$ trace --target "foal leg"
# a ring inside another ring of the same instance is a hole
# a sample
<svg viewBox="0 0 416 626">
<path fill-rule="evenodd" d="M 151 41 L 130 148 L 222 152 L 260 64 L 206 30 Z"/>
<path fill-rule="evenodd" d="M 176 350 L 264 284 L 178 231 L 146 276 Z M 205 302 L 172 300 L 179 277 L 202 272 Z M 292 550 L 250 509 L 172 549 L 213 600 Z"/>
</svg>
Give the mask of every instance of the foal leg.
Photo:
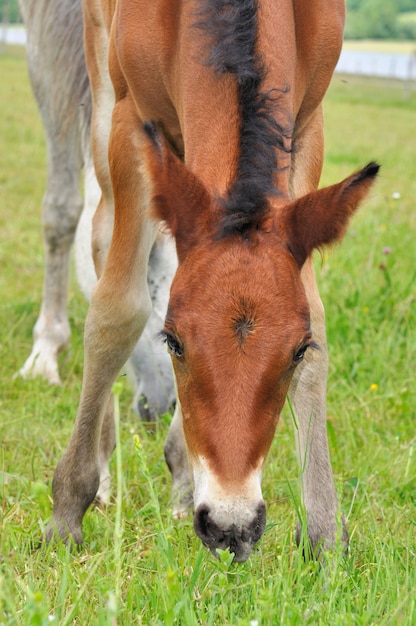
<svg viewBox="0 0 416 626">
<path fill-rule="evenodd" d="M 164 449 L 165 459 L 172 476 L 172 493 L 171 497 L 172 515 L 178 519 L 185 517 L 192 506 L 192 487 L 186 445 L 182 425 L 182 412 L 178 398 L 177 401 L 174 416 L 170 426 Z"/>
<path fill-rule="evenodd" d="M 147 215 L 146 197 L 141 176 L 140 144 L 142 140 L 139 129 L 141 125 L 131 99 L 127 97 L 115 104 L 109 148 L 109 157 L 115 205 L 113 236 L 104 270 L 94 290 L 86 322 L 84 341 L 85 346 L 83 388 L 75 426 L 67 449 L 57 467 L 53 482 L 53 521 L 46 532 L 48 541 L 56 531 L 64 540 L 71 536 L 75 543 L 82 543 L 81 525 L 84 513 L 97 494 L 100 480 L 100 443 L 103 421 L 110 397 L 112 385 L 119 371 L 129 356 L 144 327 L 151 310 L 151 306 L 146 277 L 148 260 L 158 227 Z"/>
<path fill-rule="evenodd" d="M 316 286 L 311 261 L 307 261 L 302 273 L 311 309 L 312 336 L 320 349 L 311 349 L 306 353 L 304 362 L 296 371 L 290 387 L 289 394 L 297 423 L 295 431 L 300 474 L 301 495 L 306 516 L 307 532 L 313 553 L 319 552 L 320 547 L 327 548 L 335 544 L 339 534 L 346 545 L 349 537 L 344 526 L 341 532 L 338 517 L 338 504 L 329 454 L 326 423 L 326 387 L 328 368 L 328 356 L 325 331 L 324 310 Z M 300 523 L 298 523 L 297 536 L 298 544 L 300 540 Z"/>
<path fill-rule="evenodd" d="M 93 237 L 92 230 L 93 217 L 102 194 L 96 177 L 94 165 L 89 153 L 84 170 L 84 207 L 79 222 L 75 239 L 75 263 L 78 283 L 86 299 L 90 302 L 93 290 L 97 282 L 97 276 L 92 253 L 92 241 Z M 100 483 L 95 500 L 101 504 L 107 504 L 110 498 L 111 482 L 109 466 L 111 455 L 115 447 L 114 400 L 111 396 L 105 412 L 101 431 L 99 453 Z M 113 202 L 111 195 L 107 200 L 106 207 L 110 217 L 104 221 L 109 227 L 109 233 L 103 227 L 98 230 L 104 235 L 99 243 L 99 235 L 94 233 L 94 241 L 97 242 L 97 247 L 107 253 L 113 224 Z M 107 169 L 106 176 L 110 176 Z"/>
<path fill-rule="evenodd" d="M 295 432 L 300 473 L 301 494 L 306 515 L 307 533 L 313 550 L 334 545 L 339 534 L 338 504 L 329 453 L 326 423 L 326 387 L 328 371 L 328 356 L 325 325 L 325 314 L 316 283 L 312 262 L 309 258 L 302 269 L 302 278 L 310 308 L 313 339 L 319 346 L 319 350 L 308 349 L 304 362 L 296 370 L 289 391 L 289 395 L 297 421 Z M 297 148 L 294 156 L 292 190 L 296 197 L 300 197 L 318 187 L 323 159 L 323 133 L 322 110 L 318 108 L 297 140 Z M 344 544 L 348 544 L 348 533 L 343 525 L 341 533 L 341 538 Z M 297 540 L 300 541 L 300 524 L 298 523 Z"/>
</svg>

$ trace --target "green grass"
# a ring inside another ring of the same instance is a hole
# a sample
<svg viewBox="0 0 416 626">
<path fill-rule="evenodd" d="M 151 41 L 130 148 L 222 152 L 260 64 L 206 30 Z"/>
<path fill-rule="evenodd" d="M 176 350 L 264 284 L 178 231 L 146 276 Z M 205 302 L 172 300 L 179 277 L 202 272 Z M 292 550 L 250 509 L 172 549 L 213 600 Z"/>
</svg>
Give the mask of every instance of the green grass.
<svg viewBox="0 0 416 626">
<path fill-rule="evenodd" d="M 365 51 L 408 54 L 414 53 L 416 49 L 416 41 L 383 40 L 379 39 L 380 40 L 345 40 L 343 45 L 344 49 L 349 50 Z"/>
<path fill-rule="evenodd" d="M 410 625 L 416 622 L 415 593 L 416 418 L 415 377 L 416 347 L 416 259 L 415 232 L 416 164 L 413 133 L 416 94 L 404 101 L 400 85 L 335 77 L 326 102 L 326 160 L 322 184 L 334 183 L 373 158 L 383 163 L 380 179 L 369 201 L 354 219 L 343 244 L 317 258 L 317 269 L 327 313 L 331 365 L 328 394 L 329 437 L 336 481 L 351 536 L 350 556 L 335 555 L 328 571 L 304 562 L 294 542 L 297 472 L 290 418 L 282 418 L 264 473 L 263 486 L 268 508 L 268 529 L 247 564 L 232 565 L 226 552 L 218 562 L 200 545 L 189 520 L 173 523 L 168 508 L 170 480 L 163 458 L 163 443 L 169 423 L 166 415 L 151 433 L 139 422 L 130 407 L 131 393 L 125 386 L 121 394 L 121 472 L 113 455 L 114 502 L 105 510 L 91 509 L 84 521 L 85 546 L 74 555 L 63 548 L 38 547 L 51 508 L 50 487 L 54 468 L 69 438 L 80 390 L 82 359 L 82 330 L 86 306 L 72 279 L 69 308 L 73 333 L 71 351 L 62 358 L 63 388 L 51 388 L 43 382 L 12 379 L 31 349 L 31 331 L 39 309 L 43 271 L 43 256 L 40 229 L 40 205 L 46 176 L 43 132 L 30 91 L 22 52 L 17 48 L 0 57 L 1 76 L 0 191 L 1 195 L 0 286 L 1 482 L 0 624 L 11 625 L 156 625 L 160 624 L 267 625 Z"/>
</svg>

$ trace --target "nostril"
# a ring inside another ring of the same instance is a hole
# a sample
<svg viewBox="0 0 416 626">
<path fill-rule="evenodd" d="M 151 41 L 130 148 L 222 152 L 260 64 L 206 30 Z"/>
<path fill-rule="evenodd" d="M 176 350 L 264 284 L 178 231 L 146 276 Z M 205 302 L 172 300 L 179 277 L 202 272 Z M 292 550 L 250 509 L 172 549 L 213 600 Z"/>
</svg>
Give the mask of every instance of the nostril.
<svg viewBox="0 0 416 626">
<path fill-rule="evenodd" d="M 263 502 L 257 506 L 257 514 L 251 526 L 251 541 L 253 545 L 259 540 L 263 533 L 265 528 L 266 522 L 266 507 L 264 502 Z"/>
<path fill-rule="evenodd" d="M 217 548 L 225 549 L 229 544 L 229 533 L 220 528 L 212 519 L 210 515 L 210 509 L 206 505 L 202 505 L 196 509 L 194 516 L 194 530 L 205 546 L 209 547 L 213 551 Z"/>
<path fill-rule="evenodd" d="M 202 506 L 195 511 L 194 520 L 194 528 L 197 535 L 204 541 L 206 541 L 208 536 L 208 521 L 209 511 L 208 507 Z"/>
<path fill-rule="evenodd" d="M 218 547 L 226 547 L 221 544 L 224 542 L 224 531 L 220 529 L 210 516 L 210 509 L 206 505 L 202 505 L 196 509 L 194 517 L 194 528 L 196 533 L 204 544 L 212 550 Z"/>
<path fill-rule="evenodd" d="M 205 546 L 209 547 L 214 553 L 216 548 L 224 549 L 228 547 L 236 556 L 236 560 L 245 560 L 249 555 L 251 548 L 260 538 L 264 532 L 266 520 L 266 508 L 264 502 L 261 502 L 255 510 L 255 514 L 250 523 L 247 523 L 238 529 L 233 520 L 226 522 L 222 528 L 212 519 L 210 507 L 205 504 L 200 505 L 196 510 L 194 516 L 194 528 L 197 535 L 201 540 Z"/>
</svg>

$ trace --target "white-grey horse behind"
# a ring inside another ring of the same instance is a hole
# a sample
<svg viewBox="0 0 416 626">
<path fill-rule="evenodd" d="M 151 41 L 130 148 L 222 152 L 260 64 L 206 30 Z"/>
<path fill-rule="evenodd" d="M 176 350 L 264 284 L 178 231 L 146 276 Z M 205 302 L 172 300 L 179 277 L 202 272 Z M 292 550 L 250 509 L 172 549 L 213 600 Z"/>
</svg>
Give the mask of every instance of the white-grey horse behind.
<svg viewBox="0 0 416 626">
<path fill-rule="evenodd" d="M 70 253 L 75 237 L 75 256 L 78 281 L 83 292 L 89 298 L 96 280 L 91 249 L 91 222 L 100 194 L 92 163 L 90 141 L 91 96 L 83 49 L 82 0 L 18 0 L 27 31 L 27 55 L 30 79 L 45 131 L 47 152 L 47 178 L 43 206 L 42 220 L 45 249 L 45 271 L 43 296 L 40 314 L 34 328 L 34 341 L 32 351 L 19 373 L 24 377 L 42 376 L 52 383 L 59 384 L 58 355 L 70 342 L 70 329 L 67 313 L 67 299 Z M 148 278 L 153 305 L 153 313 L 144 332 L 131 357 L 128 368 L 135 387 L 135 407 L 143 419 L 151 420 L 171 407 L 175 397 L 170 359 L 156 336 L 163 325 L 169 294 L 170 283 L 176 270 L 176 255 L 173 241 L 161 234 L 156 243 L 150 259 Z M 80 194 L 81 172 L 84 171 L 84 195 Z"/>
</svg>

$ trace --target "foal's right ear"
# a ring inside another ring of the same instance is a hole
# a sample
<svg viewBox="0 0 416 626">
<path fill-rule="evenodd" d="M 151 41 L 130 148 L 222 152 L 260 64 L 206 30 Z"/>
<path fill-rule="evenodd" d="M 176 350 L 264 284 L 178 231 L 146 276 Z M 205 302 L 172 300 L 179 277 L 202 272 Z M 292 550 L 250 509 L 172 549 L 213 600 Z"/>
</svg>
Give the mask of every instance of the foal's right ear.
<svg viewBox="0 0 416 626">
<path fill-rule="evenodd" d="M 369 163 L 366 167 L 352 175 L 340 183 L 312 192 L 301 198 L 292 202 L 281 210 L 277 215 L 275 226 L 277 231 L 301 268 L 313 250 L 332 243 L 341 240 L 349 220 L 367 194 L 374 181 L 380 166 L 376 163 Z"/>
<path fill-rule="evenodd" d="M 183 261 L 191 248 L 211 235 L 212 223 L 211 197 L 202 183 L 173 152 L 163 134 L 153 122 L 146 122 L 143 127 L 145 135 L 145 168 L 150 184 L 150 200 L 153 214 L 156 218 L 165 222 L 175 239 L 179 263 Z"/>
</svg>

